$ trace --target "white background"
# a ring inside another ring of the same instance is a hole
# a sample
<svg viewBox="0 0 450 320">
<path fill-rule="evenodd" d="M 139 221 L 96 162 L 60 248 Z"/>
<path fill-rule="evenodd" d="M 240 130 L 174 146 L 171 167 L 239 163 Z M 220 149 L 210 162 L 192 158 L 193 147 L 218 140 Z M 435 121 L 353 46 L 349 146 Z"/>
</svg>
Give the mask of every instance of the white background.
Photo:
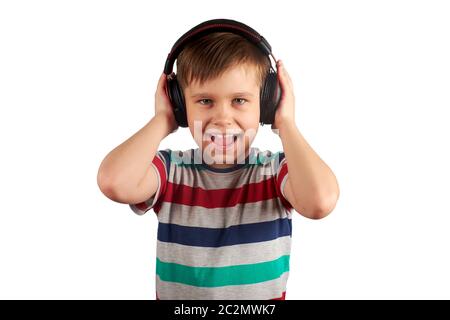
<svg viewBox="0 0 450 320">
<path fill-rule="evenodd" d="M 105 155 L 147 123 L 154 114 L 154 92 L 167 55 L 173 44 L 184 32 L 203 21 L 215 18 L 230 18 L 246 23 L 267 38 L 277 59 L 282 59 L 294 83 L 296 100 L 296 123 L 307 140 L 338 177 L 341 193 L 337 207 L 329 217 L 316 221 L 294 215 L 291 271 L 286 299 L 349 299 L 450 298 L 449 136 L 450 78 L 450 7 L 447 1 L 239 1 L 0 1 L 0 122 L 1 144 L 0 187 L 0 299 L 154 299 L 155 253 L 157 220 L 152 210 L 143 216 L 136 216 L 127 205 L 113 202 L 101 193 L 96 183 L 97 169 Z M 160 148 L 188 149 L 196 146 L 187 129 L 182 128 L 161 142 Z M 283 144 L 267 125 L 261 128 L 253 146 L 278 151 Z"/>
</svg>

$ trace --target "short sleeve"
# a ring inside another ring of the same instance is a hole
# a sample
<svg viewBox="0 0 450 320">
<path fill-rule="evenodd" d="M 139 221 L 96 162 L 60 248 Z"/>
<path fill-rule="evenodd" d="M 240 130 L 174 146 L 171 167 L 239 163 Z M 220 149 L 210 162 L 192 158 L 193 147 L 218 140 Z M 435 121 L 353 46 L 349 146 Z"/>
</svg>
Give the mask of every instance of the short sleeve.
<svg viewBox="0 0 450 320">
<path fill-rule="evenodd" d="M 140 203 L 134 204 L 129 205 L 132 211 L 139 215 L 143 215 L 145 213 L 149 210 L 155 207 L 158 202 L 160 203 L 164 196 L 165 192 L 167 188 L 170 166 L 170 152 L 169 148 L 164 150 L 159 150 L 156 154 L 152 161 L 151 166 L 157 174 L 158 181 L 158 185 L 157 190 L 154 195 L 145 201 Z"/>
<path fill-rule="evenodd" d="M 288 170 L 287 161 L 284 152 L 280 152 L 273 158 L 274 163 L 275 173 L 275 181 L 276 191 L 282 202 L 284 206 L 288 209 L 292 209 L 293 207 L 287 199 L 284 192 L 284 188 L 288 177 Z"/>
</svg>

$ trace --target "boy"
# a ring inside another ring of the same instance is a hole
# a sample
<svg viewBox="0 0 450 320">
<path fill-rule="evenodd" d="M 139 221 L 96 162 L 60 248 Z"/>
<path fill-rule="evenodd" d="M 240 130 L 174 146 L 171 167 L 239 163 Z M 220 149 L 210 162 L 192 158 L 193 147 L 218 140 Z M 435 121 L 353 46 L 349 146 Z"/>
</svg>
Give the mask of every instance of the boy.
<svg viewBox="0 0 450 320">
<path fill-rule="evenodd" d="M 320 219 L 333 211 L 340 192 L 335 177 L 329 168 L 309 146 L 295 125 L 293 84 L 281 61 L 277 61 L 277 71 L 282 92 L 272 128 L 278 130 L 285 152 L 262 151 L 250 146 L 259 127 L 260 111 L 260 89 L 269 66 L 266 57 L 251 43 L 239 35 L 226 32 L 216 32 L 204 36 L 186 46 L 177 58 L 177 79 L 184 94 L 189 131 L 200 148 L 185 150 L 158 150 L 159 141 L 179 128 L 167 92 L 166 74 L 161 74 L 155 96 L 155 115 L 148 124 L 106 156 L 99 169 L 98 182 L 101 191 L 111 200 L 129 204 L 135 213 L 143 214 L 153 207 L 158 219 L 156 275 L 156 299 L 285 299 L 290 257 L 292 208 L 307 218 Z"/>
</svg>

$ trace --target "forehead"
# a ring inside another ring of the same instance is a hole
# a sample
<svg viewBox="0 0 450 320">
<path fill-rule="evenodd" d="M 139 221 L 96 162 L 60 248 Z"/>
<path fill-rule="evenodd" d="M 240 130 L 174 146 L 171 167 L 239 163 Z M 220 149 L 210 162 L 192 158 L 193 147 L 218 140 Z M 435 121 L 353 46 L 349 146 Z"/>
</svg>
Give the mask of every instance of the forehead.
<svg viewBox="0 0 450 320">
<path fill-rule="evenodd" d="M 216 78 L 207 80 L 201 84 L 195 79 L 186 89 L 186 95 L 189 97 L 196 97 L 207 94 L 210 95 L 231 95 L 239 92 L 243 93 L 246 92 L 251 95 L 256 95 L 259 89 L 256 68 L 247 64 L 239 64 L 229 68 Z"/>
</svg>

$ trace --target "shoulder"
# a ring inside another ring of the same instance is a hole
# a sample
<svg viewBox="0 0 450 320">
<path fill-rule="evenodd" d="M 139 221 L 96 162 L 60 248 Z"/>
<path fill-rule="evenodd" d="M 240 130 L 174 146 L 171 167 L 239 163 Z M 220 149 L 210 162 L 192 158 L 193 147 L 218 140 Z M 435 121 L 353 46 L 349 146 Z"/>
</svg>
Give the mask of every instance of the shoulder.
<svg viewBox="0 0 450 320">
<path fill-rule="evenodd" d="M 254 148 L 254 153 L 256 156 L 256 160 L 258 164 L 265 166 L 274 166 L 278 164 L 279 165 L 285 158 L 285 156 L 284 151 L 275 151 L 264 149 L 266 150 L 261 150 L 258 148 Z"/>
<path fill-rule="evenodd" d="M 280 151 L 264 149 L 262 150 L 258 148 L 252 148 L 251 167 L 258 169 L 251 171 L 258 175 L 269 176 L 274 176 L 278 175 L 283 159 L 285 159 L 284 152 Z"/>
<path fill-rule="evenodd" d="M 171 152 L 173 150 L 166 148 L 168 149 L 161 149 L 157 151 L 156 155 L 167 164 L 171 163 L 170 162 Z"/>
<path fill-rule="evenodd" d="M 158 154 L 166 160 L 166 163 L 176 165 L 184 165 L 193 163 L 193 160 L 195 156 L 196 152 L 197 149 L 193 149 L 193 148 L 181 150 L 182 149 L 172 149 L 166 148 L 168 149 L 162 149 L 158 151 Z"/>
</svg>

